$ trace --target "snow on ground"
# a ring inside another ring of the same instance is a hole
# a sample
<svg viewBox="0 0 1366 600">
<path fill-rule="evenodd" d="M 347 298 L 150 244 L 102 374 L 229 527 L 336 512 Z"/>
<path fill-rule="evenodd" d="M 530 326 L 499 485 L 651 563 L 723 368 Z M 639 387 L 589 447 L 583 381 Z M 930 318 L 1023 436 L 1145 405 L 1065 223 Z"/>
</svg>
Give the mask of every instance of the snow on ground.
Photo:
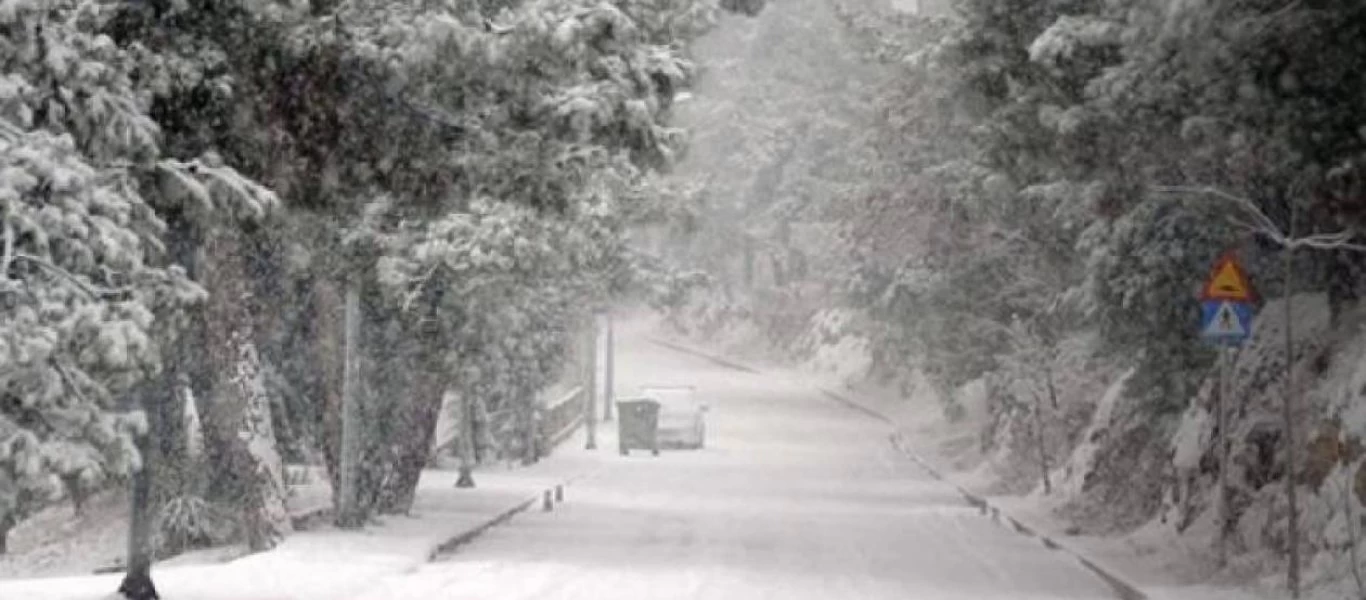
<svg viewBox="0 0 1366 600">
<path fill-rule="evenodd" d="M 854 382 L 844 371 L 824 372 L 805 364 L 802 369 L 785 369 L 770 362 L 761 364 L 767 377 L 778 377 L 798 385 L 832 390 L 890 418 L 913 452 L 934 466 L 954 484 L 981 495 L 1004 512 L 1136 585 L 1155 600 L 1247 600 L 1273 597 L 1235 584 L 1213 585 L 1198 582 L 1208 573 L 1191 559 L 1206 553 L 1183 547 L 1184 542 L 1152 527 L 1123 537 L 1065 535 L 1071 525 L 1055 513 L 1065 499 L 1059 494 L 1044 496 L 1041 491 L 1023 496 L 989 493 L 998 478 L 989 465 L 973 458 L 971 448 L 965 448 L 965 439 L 975 445 L 978 424 L 972 415 L 960 422 L 948 423 L 935 392 L 923 383 L 904 390 Z M 855 358 L 838 359 L 827 356 L 822 361 L 841 364 L 858 362 Z M 1112 389 L 1105 395 L 1118 396 Z"/>
<path fill-rule="evenodd" d="M 996 524 L 965 503 L 952 487 L 934 479 L 891 447 L 892 426 L 833 401 L 793 376 L 741 373 L 643 341 L 641 334 L 620 327 L 617 396 L 627 396 L 645 384 L 690 384 L 711 402 L 706 450 L 617 455 L 611 423 L 600 426 L 597 451 L 585 451 L 581 435 L 561 446 L 550 458 L 531 468 L 480 473 L 478 490 L 455 490 L 453 472 L 425 472 L 415 514 L 389 518 L 358 533 L 325 529 L 294 534 L 277 549 L 224 564 L 156 568 L 153 575 L 166 600 L 379 600 L 435 597 L 478 599 L 748 598 L 1103 599 L 1115 597 L 1109 587 L 1073 559 Z M 0 599 L 85 600 L 110 597 L 120 575 L 0 581 Z M 548 513 L 536 506 L 433 564 L 426 563 L 434 548 L 569 477 L 588 474 L 565 489 L 567 500 Z"/>
<path fill-rule="evenodd" d="M 163 599 L 172 600 L 335 600 L 361 593 L 387 575 L 417 568 L 438 545 L 479 525 L 561 481 L 596 469 L 597 458 L 567 450 L 583 443 L 582 438 L 570 438 L 554 458 L 528 468 L 511 471 L 496 470 L 476 473 L 477 490 L 455 489 L 455 472 L 424 471 L 414 513 L 410 516 L 382 517 L 381 522 L 356 533 L 329 528 L 293 534 L 278 548 L 219 565 L 157 566 L 152 573 Z M 87 600 L 110 598 L 123 575 L 121 574 L 0 581 L 0 599 L 51 600 Z"/>
<path fill-rule="evenodd" d="M 86 502 L 84 514 L 75 516 L 71 504 L 65 503 L 46 508 L 19 524 L 11 534 L 9 552 L 0 556 L 0 579 L 88 575 L 98 570 L 122 564 L 126 556 L 129 500 L 124 489 L 110 489 L 94 495 Z M 292 486 L 289 507 L 293 516 L 304 516 L 330 506 L 330 489 L 323 476 L 314 475 L 307 484 Z M 243 545 L 190 551 L 161 561 L 160 565 L 184 565 L 222 563 L 248 553 Z"/>
<path fill-rule="evenodd" d="M 87 502 L 83 516 L 74 516 L 71 504 L 65 503 L 44 509 L 22 522 L 11 532 L 9 552 L 0 557 L 0 578 L 46 576 L 58 574 L 89 573 L 97 568 L 110 565 L 123 554 L 126 546 L 128 500 L 123 490 L 111 490 L 94 495 Z"/>
<path fill-rule="evenodd" d="M 1072 599 L 1113 598 L 1110 588 L 1074 561 L 998 526 L 965 503 L 951 487 L 932 479 L 891 448 L 888 425 L 834 402 L 796 380 L 738 372 L 646 343 L 624 325 L 617 391 L 624 395 L 643 384 L 691 384 L 710 402 L 707 449 L 613 457 L 600 472 L 569 489 L 567 501 L 552 513 L 527 513 L 440 562 L 396 576 L 351 598 L 369 600 L 428 598 L 494 600 L 502 598 L 573 599 L 763 598 Z"/>
</svg>

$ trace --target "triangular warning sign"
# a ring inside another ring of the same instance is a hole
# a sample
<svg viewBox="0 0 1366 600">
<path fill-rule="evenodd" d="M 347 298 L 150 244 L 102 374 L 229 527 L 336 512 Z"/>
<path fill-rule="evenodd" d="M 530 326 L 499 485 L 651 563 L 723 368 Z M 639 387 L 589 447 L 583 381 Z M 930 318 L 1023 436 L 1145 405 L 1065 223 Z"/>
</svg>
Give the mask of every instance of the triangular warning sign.
<svg viewBox="0 0 1366 600">
<path fill-rule="evenodd" d="M 1251 288 L 1240 266 L 1232 255 L 1226 255 L 1217 264 L 1210 278 L 1204 287 L 1200 297 L 1203 300 L 1225 300 L 1241 302 L 1247 302 L 1251 300 Z"/>
<path fill-rule="evenodd" d="M 1248 334 L 1240 318 L 1231 302 L 1223 302 L 1207 325 L 1205 335 L 1213 337 L 1240 337 Z"/>
</svg>

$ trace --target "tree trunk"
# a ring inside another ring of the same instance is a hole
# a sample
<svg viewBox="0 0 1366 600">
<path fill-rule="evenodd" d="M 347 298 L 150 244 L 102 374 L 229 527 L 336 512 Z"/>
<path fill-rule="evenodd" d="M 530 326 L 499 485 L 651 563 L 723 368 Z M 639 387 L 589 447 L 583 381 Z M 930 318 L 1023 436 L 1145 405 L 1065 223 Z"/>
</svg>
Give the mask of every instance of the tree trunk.
<svg viewBox="0 0 1366 600">
<path fill-rule="evenodd" d="M 1040 395 L 1035 393 L 1034 427 L 1036 436 L 1044 493 L 1047 495 L 1051 494 L 1050 462 L 1046 446 L 1044 407 L 1044 402 Z"/>
<path fill-rule="evenodd" d="M 521 399 L 523 420 L 522 431 L 524 438 L 523 446 L 524 450 L 523 465 L 535 464 L 541 457 L 541 442 L 537 396 L 535 392 L 528 390 L 524 390 L 518 395 Z"/>
<path fill-rule="evenodd" d="M 483 464 L 486 458 L 484 439 L 487 434 L 485 421 L 486 413 L 478 399 L 466 396 L 466 400 L 469 418 L 468 429 L 470 433 L 470 451 L 473 461 L 473 465 Z"/>
<path fill-rule="evenodd" d="M 212 377 L 200 376 L 213 373 L 214 364 L 210 356 L 197 352 L 185 352 L 184 348 L 193 348 L 202 346 L 205 324 L 204 313 L 195 314 L 192 326 L 181 332 L 172 345 L 162 348 L 163 370 L 154 386 L 157 400 L 146 407 L 149 419 L 157 424 L 153 446 L 158 453 L 152 478 L 151 498 L 159 502 L 186 495 L 203 495 L 206 476 L 202 464 L 195 464 L 196 457 L 185 451 L 191 442 L 190 437 L 202 430 L 191 431 L 185 417 L 185 401 L 193 401 L 193 389 L 196 383 L 207 386 L 212 384 Z M 168 216 L 168 231 L 172 232 L 168 244 L 172 258 L 185 267 L 189 276 L 198 280 L 203 270 L 197 249 L 201 243 L 201 233 L 191 221 L 176 213 Z"/>
<path fill-rule="evenodd" d="M 238 346 L 239 358 L 235 381 L 240 401 L 245 405 L 239 431 L 240 449 L 250 484 L 244 509 L 249 549 L 260 551 L 275 547 L 292 529 L 286 504 L 287 490 L 283 472 L 283 463 L 277 450 L 271 415 L 271 407 L 255 346 L 249 341 L 241 339 Z"/>
<path fill-rule="evenodd" d="M 744 269 L 743 276 L 744 285 L 746 289 L 752 289 L 754 285 L 755 273 L 755 252 L 753 238 L 745 234 L 743 238 L 743 265 Z"/>
<path fill-rule="evenodd" d="M 393 471 L 381 489 L 376 509 L 383 514 L 406 514 L 411 510 L 422 470 L 426 465 L 441 406 L 443 383 L 440 366 L 440 355 L 433 341 L 424 338 L 421 346 L 416 352 L 418 359 L 404 365 L 413 369 L 409 375 L 413 385 L 407 397 L 401 399 L 397 417 L 398 428 L 390 432 L 390 446 L 393 450 Z"/>
<path fill-rule="evenodd" d="M 62 483 L 65 490 L 72 503 L 74 516 L 79 518 L 85 515 L 85 502 L 88 497 L 88 493 L 85 486 L 82 481 L 80 474 L 69 474 L 61 476 Z"/>
<path fill-rule="evenodd" d="M 12 513 L 7 513 L 3 516 L 0 516 L 0 556 L 4 556 L 7 552 L 8 535 L 13 528 L 17 523 L 16 519 Z"/>
<path fill-rule="evenodd" d="M 458 440 L 460 455 L 459 475 L 456 484 L 456 488 L 472 488 L 476 486 L 471 472 L 477 460 L 476 452 L 477 448 L 476 436 L 478 431 L 475 424 L 475 415 L 474 406 L 467 394 L 461 393 L 459 401 L 460 419 L 459 436 Z"/>
<path fill-rule="evenodd" d="M 155 432 L 155 423 L 151 423 L 149 434 L 138 437 L 137 447 L 141 460 L 140 468 L 134 473 L 131 482 L 130 515 L 130 526 L 128 544 L 127 571 L 117 591 L 129 600 L 157 600 L 159 596 L 150 576 L 150 570 L 153 558 L 152 533 L 155 511 L 152 495 L 152 475 L 155 464 L 153 459 L 154 445 L 151 432 Z M 155 411 L 148 411 L 149 419 L 154 419 Z"/>
<path fill-rule="evenodd" d="M 275 444 L 269 400 L 254 339 L 256 309 L 246 265 L 245 246 L 235 233 L 225 233 L 208 240 L 198 261 L 203 266 L 201 280 L 211 295 L 204 311 L 204 342 L 213 380 L 208 409 L 203 414 L 206 446 L 211 450 L 211 496 L 230 500 L 241 512 L 248 544 L 253 550 L 265 550 L 277 544 L 289 530 L 288 513 L 284 505 L 285 491 L 282 466 Z"/>
</svg>

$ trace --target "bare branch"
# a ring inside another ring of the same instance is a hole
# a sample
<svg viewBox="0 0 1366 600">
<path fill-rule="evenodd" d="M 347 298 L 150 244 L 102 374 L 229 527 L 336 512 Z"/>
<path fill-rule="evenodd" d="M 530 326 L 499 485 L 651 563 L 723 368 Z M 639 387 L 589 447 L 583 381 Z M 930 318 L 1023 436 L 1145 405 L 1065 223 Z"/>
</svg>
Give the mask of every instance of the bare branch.
<svg viewBox="0 0 1366 600">
<path fill-rule="evenodd" d="M 1292 238 L 1286 234 L 1254 203 L 1249 199 L 1231 194 L 1211 186 L 1200 187 L 1182 186 L 1155 186 L 1154 190 L 1160 193 L 1179 193 L 1212 195 L 1242 209 L 1252 221 L 1231 215 L 1228 220 L 1236 226 L 1253 233 L 1264 235 L 1283 248 L 1290 250 L 1305 248 L 1321 250 L 1343 250 L 1366 253 L 1366 244 L 1350 242 L 1359 235 L 1351 229 L 1332 233 L 1324 233 Z"/>
<path fill-rule="evenodd" d="M 1350 242 L 1356 235 L 1350 231 L 1342 231 L 1337 233 L 1327 234 L 1317 234 L 1292 240 L 1290 246 L 1294 248 L 1304 247 L 1321 250 L 1345 250 L 1357 252 L 1366 252 L 1366 245 Z"/>
</svg>

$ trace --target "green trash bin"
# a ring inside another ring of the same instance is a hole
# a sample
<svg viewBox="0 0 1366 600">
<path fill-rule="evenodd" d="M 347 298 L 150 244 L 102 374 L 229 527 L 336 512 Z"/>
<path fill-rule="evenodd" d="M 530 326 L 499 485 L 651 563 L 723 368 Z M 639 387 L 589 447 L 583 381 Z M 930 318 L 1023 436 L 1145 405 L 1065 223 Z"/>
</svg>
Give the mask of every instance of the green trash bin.
<svg viewBox="0 0 1366 600">
<path fill-rule="evenodd" d="M 657 401 L 647 398 L 617 400 L 618 416 L 617 414 L 619 450 L 622 455 L 627 455 L 631 449 L 649 449 L 655 455 L 659 455 L 658 432 L 658 421 L 660 406 Z"/>
</svg>

